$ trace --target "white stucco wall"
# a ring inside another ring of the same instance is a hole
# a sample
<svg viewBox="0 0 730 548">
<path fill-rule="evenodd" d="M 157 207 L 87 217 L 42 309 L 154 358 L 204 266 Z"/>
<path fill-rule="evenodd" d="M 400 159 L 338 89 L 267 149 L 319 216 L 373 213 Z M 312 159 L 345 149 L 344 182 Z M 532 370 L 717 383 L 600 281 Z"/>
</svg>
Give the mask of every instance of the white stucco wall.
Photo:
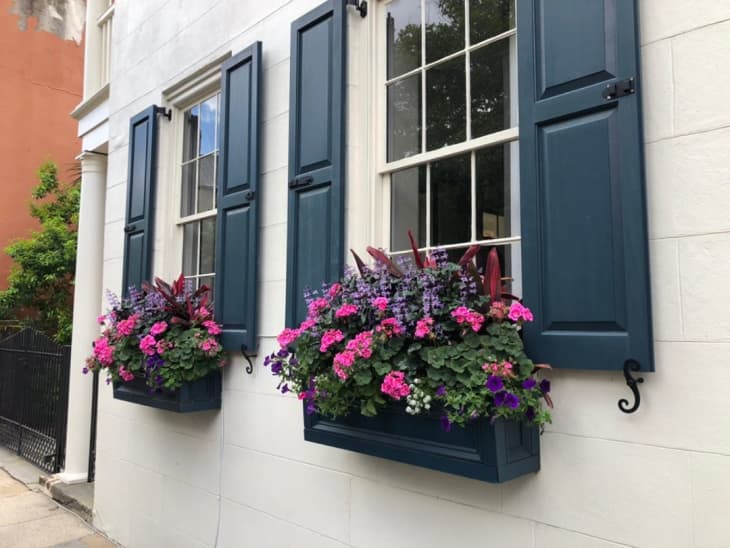
<svg viewBox="0 0 730 548">
<path fill-rule="evenodd" d="M 270 373 L 259 364 L 283 325 L 287 186 L 289 31 L 291 21 L 318 4 L 318 0 L 221 0 L 217 1 L 151 0 L 117 3 L 114 21 L 103 287 L 118 291 L 121 284 L 122 231 L 127 163 L 128 119 L 144 107 L 162 101 L 161 91 L 227 51 L 238 51 L 258 39 L 263 42 L 264 83 L 260 289 L 260 354 L 252 377 L 236 359 L 225 372 L 223 411 L 178 415 L 113 400 L 109 386 L 102 386 L 99 410 L 95 524 L 127 547 L 201 547 L 206 546 L 285 547 L 492 546 L 540 548 L 636 546 L 670 548 L 730 546 L 730 414 L 726 387 L 730 384 L 730 214 L 730 68 L 730 2 L 726 0 L 640 0 L 647 172 L 657 372 L 646 376 L 639 413 L 629 416 L 619 412 L 616 401 L 629 395 L 620 373 L 554 371 L 555 419 L 542 438 L 542 472 L 502 485 L 492 485 L 303 442 L 300 401 L 276 394 Z M 349 90 L 362 95 L 367 55 L 357 43 L 366 23 L 351 14 L 352 46 Z M 349 208 L 349 243 L 359 249 L 376 235 L 368 207 Z M 348 167 L 351 187 L 368 188 L 368 159 L 352 153 Z M 368 132 L 368 117 L 351 102 L 350 136 Z M 161 263 L 167 231 L 157 228 L 157 271 L 170 276 Z M 347 200 L 368 205 L 370 192 Z M 177 183 L 160 179 L 160 188 Z M 352 137 L 350 146 L 363 146 Z"/>
</svg>

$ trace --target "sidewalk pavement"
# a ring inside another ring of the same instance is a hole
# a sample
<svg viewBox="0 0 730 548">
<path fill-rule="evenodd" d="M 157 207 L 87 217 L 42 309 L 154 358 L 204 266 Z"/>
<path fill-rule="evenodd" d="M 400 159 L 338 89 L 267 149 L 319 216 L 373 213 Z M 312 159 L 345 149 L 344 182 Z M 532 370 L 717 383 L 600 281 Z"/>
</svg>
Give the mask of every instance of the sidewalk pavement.
<svg viewBox="0 0 730 548">
<path fill-rule="evenodd" d="M 32 465 L 23 461 L 18 462 L 13 459 L 20 459 L 4 449 L 0 454 L 0 533 L 0 548 L 115 548 L 116 545 L 97 532 L 78 516 L 58 504 L 40 491 L 38 484 L 39 470 Z M 8 473 L 7 469 L 11 470 L 13 474 Z"/>
</svg>

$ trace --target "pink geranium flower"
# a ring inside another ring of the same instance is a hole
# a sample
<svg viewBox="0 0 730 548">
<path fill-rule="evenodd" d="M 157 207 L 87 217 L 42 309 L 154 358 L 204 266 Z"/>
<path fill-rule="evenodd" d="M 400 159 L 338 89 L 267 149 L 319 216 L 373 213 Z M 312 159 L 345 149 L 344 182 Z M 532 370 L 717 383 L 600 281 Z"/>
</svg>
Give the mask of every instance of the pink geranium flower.
<svg viewBox="0 0 730 548">
<path fill-rule="evenodd" d="M 326 298 L 318 298 L 310 302 L 308 306 L 309 317 L 313 318 L 317 316 L 330 305 Z"/>
<path fill-rule="evenodd" d="M 209 335 L 218 335 L 222 332 L 221 328 L 215 321 L 211 320 L 207 320 L 202 324 L 207 330 Z"/>
<path fill-rule="evenodd" d="M 425 317 L 416 323 L 415 335 L 416 338 L 423 338 L 427 337 L 432 334 L 431 326 L 435 323 L 432 317 Z"/>
<path fill-rule="evenodd" d="M 356 314 L 358 310 L 357 306 L 352 304 L 343 304 L 335 313 L 335 318 L 341 318 L 350 316 Z"/>
<path fill-rule="evenodd" d="M 325 332 L 322 336 L 320 347 L 320 352 L 324 353 L 328 351 L 330 347 L 338 342 L 342 341 L 345 338 L 341 330 L 336 329 L 332 329 Z"/>
<path fill-rule="evenodd" d="M 117 332 L 122 336 L 128 336 L 132 334 L 136 325 L 137 321 L 139 317 L 137 314 L 132 314 L 128 319 L 122 320 L 117 323 Z"/>
<path fill-rule="evenodd" d="M 381 321 L 379 326 L 376 327 L 376 331 L 384 333 L 388 338 L 395 336 L 402 335 L 406 331 L 396 318 L 388 318 Z"/>
<path fill-rule="evenodd" d="M 122 379 L 126 382 L 128 382 L 134 379 L 134 374 L 126 369 L 123 365 L 120 365 L 118 369 L 118 373 Z"/>
<path fill-rule="evenodd" d="M 330 298 L 334 298 L 340 291 L 342 286 L 338 283 L 333 283 L 330 287 L 328 291 L 328 295 Z"/>
<path fill-rule="evenodd" d="M 380 296 L 373 299 L 371 303 L 373 307 L 382 312 L 384 312 L 387 308 L 389 300 L 385 297 Z"/>
<path fill-rule="evenodd" d="M 352 352 L 355 356 L 367 359 L 372 356 L 372 331 L 364 331 L 356 335 L 355 338 L 349 341 L 346 346 L 346 350 Z"/>
<path fill-rule="evenodd" d="M 101 337 L 94 342 L 94 354 L 98 362 L 104 366 L 110 366 L 113 362 L 113 356 L 114 346 L 110 346 L 108 339 Z"/>
<path fill-rule="evenodd" d="M 151 335 L 155 336 L 159 335 L 163 333 L 167 330 L 167 323 L 163 321 L 159 321 L 161 322 L 157 322 L 151 327 L 150 332 Z"/>
<path fill-rule="evenodd" d="M 347 370 L 354 364 L 355 358 L 355 353 L 349 350 L 346 350 L 335 355 L 333 362 L 333 369 L 338 377 L 343 381 L 347 379 L 349 375 Z"/>
<path fill-rule="evenodd" d="M 300 324 L 299 329 L 300 332 L 305 331 L 310 329 L 316 325 L 316 320 L 312 318 L 307 318 Z"/>
<path fill-rule="evenodd" d="M 381 392 L 390 396 L 395 400 L 399 400 L 403 397 L 410 395 L 410 389 L 404 379 L 404 373 L 400 371 L 392 371 L 386 375 L 381 385 Z"/>
<path fill-rule="evenodd" d="M 300 333 L 298 329 L 285 328 L 279 335 L 277 338 L 278 343 L 282 349 L 285 349 L 299 337 Z"/>
<path fill-rule="evenodd" d="M 142 338 L 139 344 L 140 350 L 146 355 L 150 356 L 156 354 L 156 346 L 157 342 L 155 338 L 151 335 L 147 335 Z"/>
<path fill-rule="evenodd" d="M 530 310 L 517 301 L 514 301 L 510 307 L 508 315 L 509 319 L 516 322 L 522 320 L 530 322 L 534 320 L 534 316 Z"/>
</svg>

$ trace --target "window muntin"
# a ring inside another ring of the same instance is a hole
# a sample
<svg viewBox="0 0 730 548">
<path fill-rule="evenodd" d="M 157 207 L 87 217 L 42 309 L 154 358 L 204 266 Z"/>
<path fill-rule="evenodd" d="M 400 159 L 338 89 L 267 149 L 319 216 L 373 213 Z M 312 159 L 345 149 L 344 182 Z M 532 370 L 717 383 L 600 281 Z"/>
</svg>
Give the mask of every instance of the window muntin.
<svg viewBox="0 0 730 548">
<path fill-rule="evenodd" d="M 216 93 L 182 112 L 183 128 L 183 143 L 181 173 L 180 225 L 183 233 L 182 260 L 182 271 L 186 279 L 192 280 L 195 288 L 204 284 L 214 288 L 215 270 L 216 187 L 218 163 L 218 136 L 220 93 Z"/>
<path fill-rule="evenodd" d="M 410 246 L 406 231 L 411 228 L 421 249 L 446 248 L 453 259 L 472 243 L 486 243 L 498 246 L 507 275 L 519 276 L 519 204 L 517 159 L 516 58 L 514 0 L 393 0 L 385 4 L 380 15 L 384 21 L 385 66 L 376 80 L 384 89 L 386 146 L 384 163 L 379 170 L 385 181 L 390 200 L 390 250 L 393 254 L 406 253 Z"/>
</svg>

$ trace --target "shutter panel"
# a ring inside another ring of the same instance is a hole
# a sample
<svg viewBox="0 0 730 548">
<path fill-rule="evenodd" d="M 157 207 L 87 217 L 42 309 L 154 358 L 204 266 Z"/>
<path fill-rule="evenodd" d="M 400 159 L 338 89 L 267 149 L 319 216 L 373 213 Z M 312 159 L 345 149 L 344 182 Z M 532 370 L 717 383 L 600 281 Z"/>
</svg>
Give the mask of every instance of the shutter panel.
<svg viewBox="0 0 730 548">
<path fill-rule="evenodd" d="M 344 2 L 340 0 L 329 0 L 292 23 L 291 43 L 288 226 L 287 255 L 287 325 L 298 324 L 306 315 L 306 306 L 302 295 L 305 288 L 318 289 L 322 282 L 333 282 L 341 276 L 344 263 L 344 175 L 346 23 Z"/>
<path fill-rule="evenodd" d="M 152 105 L 130 120 L 128 175 L 125 234 L 124 240 L 123 277 L 122 293 L 126 295 L 130 286 L 138 287 L 145 281 L 149 281 L 152 274 L 152 249 L 154 241 L 153 229 L 154 225 L 154 208 L 156 177 L 157 139 L 157 107 Z"/>
<path fill-rule="evenodd" d="M 518 52 L 520 95 L 520 155 L 524 299 L 535 310 L 536 322 L 525 329 L 525 344 L 533 359 L 561 368 L 621 369 L 625 361 L 634 358 L 645 372 L 653 370 L 653 356 L 641 122 L 636 3 L 630 0 L 558 1 L 526 0 L 518 2 Z M 606 97 L 607 86 L 617 84 L 620 91 L 628 78 L 633 78 L 636 93 Z"/>
<path fill-rule="evenodd" d="M 222 342 L 225 349 L 256 351 L 258 226 L 258 202 L 260 198 L 257 193 L 259 170 L 259 111 L 261 72 L 261 43 L 257 42 L 224 63 L 222 69 L 220 149 L 217 200 L 216 265 L 216 318 L 223 326 Z"/>
</svg>

